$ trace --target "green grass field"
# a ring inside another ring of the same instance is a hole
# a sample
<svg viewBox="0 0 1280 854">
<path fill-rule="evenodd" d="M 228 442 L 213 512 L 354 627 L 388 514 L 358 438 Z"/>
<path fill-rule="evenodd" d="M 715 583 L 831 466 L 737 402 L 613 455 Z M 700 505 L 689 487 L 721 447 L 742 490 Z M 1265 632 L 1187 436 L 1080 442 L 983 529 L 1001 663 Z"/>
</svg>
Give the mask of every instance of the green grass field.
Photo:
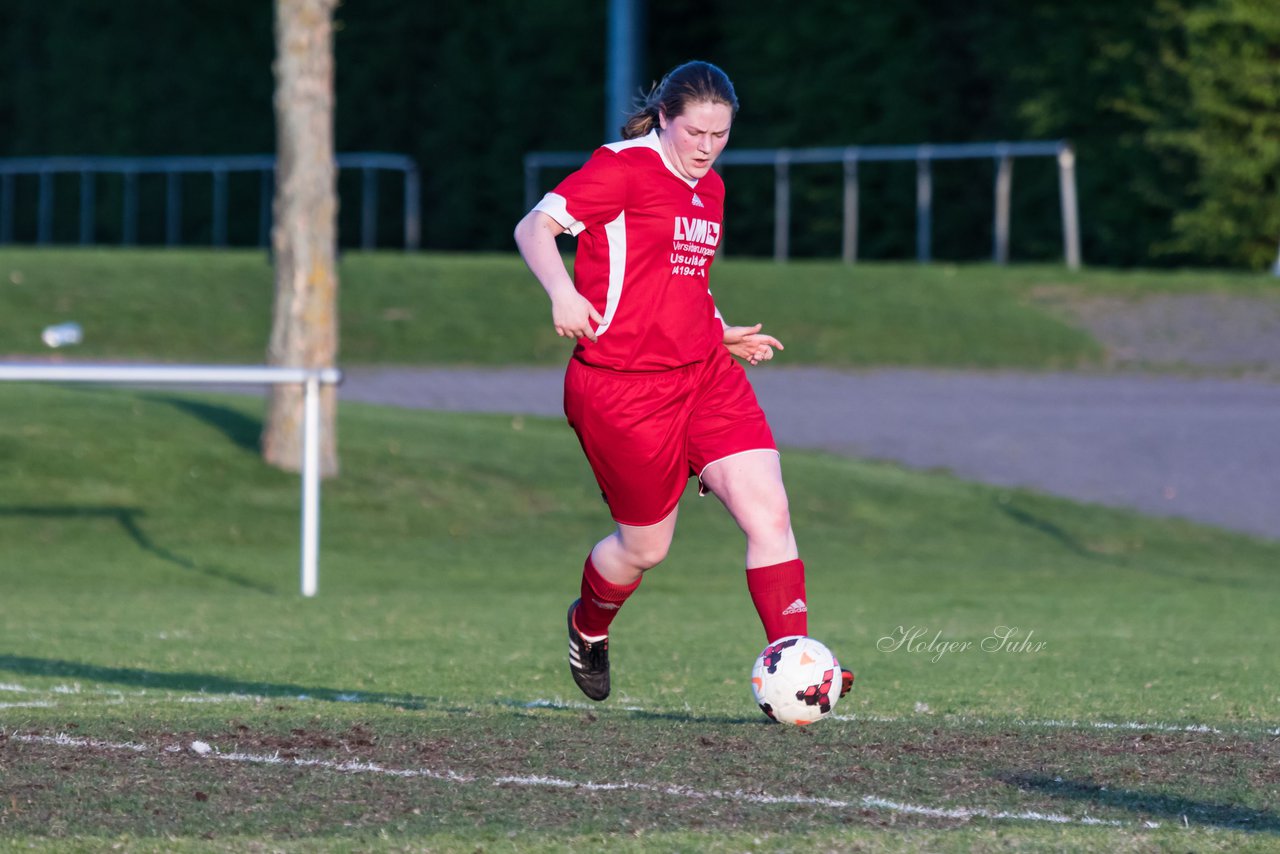
<svg viewBox="0 0 1280 854">
<path fill-rule="evenodd" d="M 574 436 L 558 419 L 442 414 L 344 403 L 339 420 L 342 475 L 324 484 L 319 597 L 298 595 L 299 480 L 260 463 L 261 401 L 247 396 L 0 383 L 0 851 L 1010 851 L 1273 851 L 1280 843 L 1280 664 L 1273 652 L 1280 544 L 886 465 L 787 450 L 783 463 L 808 576 L 812 631 L 859 674 L 833 720 L 803 730 L 769 724 L 750 701 L 748 670 L 764 640 L 742 579 L 740 534 L 714 499 L 686 495 L 674 550 L 622 613 L 613 633 L 614 696 L 599 706 L 583 700 L 567 674 L 563 620 L 586 550 L 610 525 Z M 730 319 L 769 321 L 795 362 L 1045 368 L 1092 365 L 1098 347 L 1034 298 L 1045 287 L 1096 293 L 1262 291 L 1270 279 L 1218 274 L 1068 273 L 1052 268 L 789 265 L 733 260 L 717 268 L 717 296 Z M 0 352 L 15 360 L 41 355 L 40 327 L 72 318 L 85 325 L 86 343 L 64 357 L 259 363 L 266 335 L 272 277 L 265 257 L 248 253 L 0 250 Z M 514 257 L 349 255 L 343 261 L 343 351 L 349 363 L 548 362 L 564 359 L 564 344 L 548 333 L 542 296 Z"/>
<path fill-rule="evenodd" d="M 762 322 L 786 344 L 787 364 L 886 365 L 1046 369 L 1097 365 L 1102 354 L 1097 344 L 1037 297 L 1047 293 L 1057 305 L 1074 294 L 1136 296 L 1157 292 L 1275 293 L 1275 279 L 1269 276 L 1210 272 L 1163 273 L 1093 271 L 1071 273 L 1054 266 L 1011 267 L 801 262 L 787 264 L 731 258 L 717 264 L 711 283 L 722 311 L 734 324 Z M 0 248 L 0 355 L 47 355 L 39 334 L 46 325 L 73 320 L 84 326 L 85 342 L 70 353 L 77 358 L 259 363 L 264 357 L 271 312 L 272 271 L 266 254 L 246 251 L 46 250 Z M 341 261 L 341 359 L 344 364 L 508 363 L 562 363 L 567 349 L 551 328 L 546 298 L 517 256 L 349 253 Z"/>
<path fill-rule="evenodd" d="M 746 675 L 763 638 L 742 582 L 739 535 L 713 500 L 687 497 L 673 556 L 648 579 L 614 628 L 615 697 L 588 708 L 565 673 L 563 620 L 582 555 L 608 522 L 571 433 L 558 421 L 413 412 L 348 404 L 340 416 L 344 475 L 324 485 L 321 596 L 306 601 L 297 594 L 298 480 L 262 467 L 254 450 L 262 404 L 250 398 L 10 384 L 0 388 L 0 612 L 0 845 L 51 850 L 351 850 L 740 850 L 1273 849 L 1280 829 L 1276 728 L 1280 667 L 1266 638 L 1274 624 L 1279 546 L 1206 529 L 845 459 L 789 451 L 784 460 L 809 576 L 812 629 L 858 672 L 858 685 L 831 720 L 806 730 L 770 725 L 751 704 Z M 980 648 L 1001 626 L 1016 627 L 1023 650 Z M 915 644 L 893 647 L 913 627 L 926 631 Z M 974 646 L 938 656 L 946 640 Z"/>
</svg>

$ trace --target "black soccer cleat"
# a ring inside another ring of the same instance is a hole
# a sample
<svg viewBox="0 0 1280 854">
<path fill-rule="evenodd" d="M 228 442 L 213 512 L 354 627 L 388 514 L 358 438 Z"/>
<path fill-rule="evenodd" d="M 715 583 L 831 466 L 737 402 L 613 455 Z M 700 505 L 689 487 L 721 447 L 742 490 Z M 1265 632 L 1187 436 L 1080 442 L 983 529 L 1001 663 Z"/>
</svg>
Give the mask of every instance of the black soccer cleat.
<svg viewBox="0 0 1280 854">
<path fill-rule="evenodd" d="M 601 701 L 607 698 L 610 692 L 610 669 L 608 651 L 608 637 L 596 642 L 587 642 L 574 626 L 573 616 L 580 600 L 576 600 L 571 604 L 568 613 L 569 661 L 571 673 L 576 684 L 587 697 L 596 701 Z"/>
<path fill-rule="evenodd" d="M 839 697 L 844 698 L 852 689 L 855 678 L 853 672 L 847 669 L 842 669 L 842 683 Z"/>
</svg>

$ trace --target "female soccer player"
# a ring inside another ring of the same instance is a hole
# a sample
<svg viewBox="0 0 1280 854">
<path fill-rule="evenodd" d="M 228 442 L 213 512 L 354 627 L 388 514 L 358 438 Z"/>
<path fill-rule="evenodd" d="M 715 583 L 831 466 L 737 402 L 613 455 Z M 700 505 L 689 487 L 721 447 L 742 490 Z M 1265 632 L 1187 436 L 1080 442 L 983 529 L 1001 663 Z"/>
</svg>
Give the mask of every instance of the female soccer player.
<svg viewBox="0 0 1280 854">
<path fill-rule="evenodd" d="M 768 639 L 808 634 L 804 569 L 792 530 L 778 453 L 768 424 L 737 356 L 752 365 L 771 359 L 782 344 L 756 326 L 731 326 L 722 319 L 708 287 L 708 272 L 722 235 L 724 184 L 712 167 L 727 142 L 738 103 L 732 84 L 721 68 L 696 60 L 673 69 L 622 127 L 623 141 L 600 147 L 586 164 L 546 195 L 517 225 L 514 237 L 525 261 L 550 298 L 554 326 L 559 336 L 577 339 L 565 376 L 564 405 L 617 527 L 593 547 L 584 564 L 580 596 L 568 609 L 569 665 L 577 686 L 594 701 L 609 695 L 608 633 L 610 624 L 647 571 L 665 559 L 676 528 L 678 502 L 691 475 L 722 502 L 746 536 L 747 585 Z M 567 231 L 578 239 L 573 279 L 559 255 L 555 237 Z M 846 670 L 844 691 L 853 679 Z"/>
</svg>

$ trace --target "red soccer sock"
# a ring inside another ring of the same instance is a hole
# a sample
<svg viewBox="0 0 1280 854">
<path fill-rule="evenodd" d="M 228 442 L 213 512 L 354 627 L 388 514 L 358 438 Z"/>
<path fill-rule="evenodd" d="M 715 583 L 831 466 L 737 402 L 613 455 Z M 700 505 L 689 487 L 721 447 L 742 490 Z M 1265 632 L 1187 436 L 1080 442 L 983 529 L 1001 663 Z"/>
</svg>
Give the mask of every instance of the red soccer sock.
<svg viewBox="0 0 1280 854">
<path fill-rule="evenodd" d="M 805 574 L 803 561 L 797 558 L 783 563 L 746 570 L 748 588 L 754 605 L 759 615 L 769 642 L 791 635 L 807 635 L 807 605 L 805 595 Z"/>
<path fill-rule="evenodd" d="M 574 623 L 578 631 L 585 636 L 598 637 L 607 635 L 609 627 L 620 608 L 640 584 L 641 578 L 629 585 L 617 585 L 605 579 L 595 567 L 589 554 L 584 566 L 581 587 L 581 599 L 574 616 Z"/>
</svg>

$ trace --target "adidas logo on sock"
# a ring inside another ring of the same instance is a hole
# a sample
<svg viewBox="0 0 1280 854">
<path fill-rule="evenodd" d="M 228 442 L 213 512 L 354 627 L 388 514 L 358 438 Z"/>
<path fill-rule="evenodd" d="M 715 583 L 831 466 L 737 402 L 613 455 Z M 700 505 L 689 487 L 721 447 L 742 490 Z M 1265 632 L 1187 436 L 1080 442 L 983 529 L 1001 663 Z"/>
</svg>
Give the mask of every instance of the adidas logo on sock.
<svg viewBox="0 0 1280 854">
<path fill-rule="evenodd" d="M 803 599 L 797 599 L 782 611 L 783 616 L 802 613 L 807 613 L 807 605 Z"/>
</svg>

